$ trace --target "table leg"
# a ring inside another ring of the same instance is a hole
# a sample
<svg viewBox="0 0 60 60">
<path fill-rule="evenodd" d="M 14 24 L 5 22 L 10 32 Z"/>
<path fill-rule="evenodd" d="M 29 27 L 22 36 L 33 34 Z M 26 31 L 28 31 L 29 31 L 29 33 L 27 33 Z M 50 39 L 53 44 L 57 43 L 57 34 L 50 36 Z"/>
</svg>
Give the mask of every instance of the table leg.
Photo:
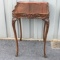
<svg viewBox="0 0 60 60">
<path fill-rule="evenodd" d="M 13 18 L 12 21 L 12 25 L 13 29 L 16 42 L 16 56 L 18 56 L 18 41 L 16 31 L 15 26 L 16 18 Z"/>
<path fill-rule="evenodd" d="M 44 28 L 43 36 L 44 44 L 44 56 L 46 59 L 46 43 L 47 35 L 49 27 L 49 21 L 45 21 Z"/>
<path fill-rule="evenodd" d="M 20 41 L 22 41 L 22 30 L 21 19 L 19 19 L 20 27 Z"/>
</svg>

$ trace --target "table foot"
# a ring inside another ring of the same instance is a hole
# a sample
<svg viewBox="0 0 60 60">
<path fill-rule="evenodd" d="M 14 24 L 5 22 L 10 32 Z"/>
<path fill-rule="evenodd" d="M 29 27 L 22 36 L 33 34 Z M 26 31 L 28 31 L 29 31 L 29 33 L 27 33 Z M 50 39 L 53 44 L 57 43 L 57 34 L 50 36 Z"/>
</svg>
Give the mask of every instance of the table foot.
<svg viewBox="0 0 60 60">
<path fill-rule="evenodd" d="M 21 37 L 20 40 L 21 41 L 22 41 Z"/>
<path fill-rule="evenodd" d="M 47 58 L 46 54 L 45 56 L 44 54 L 44 58 Z"/>
</svg>

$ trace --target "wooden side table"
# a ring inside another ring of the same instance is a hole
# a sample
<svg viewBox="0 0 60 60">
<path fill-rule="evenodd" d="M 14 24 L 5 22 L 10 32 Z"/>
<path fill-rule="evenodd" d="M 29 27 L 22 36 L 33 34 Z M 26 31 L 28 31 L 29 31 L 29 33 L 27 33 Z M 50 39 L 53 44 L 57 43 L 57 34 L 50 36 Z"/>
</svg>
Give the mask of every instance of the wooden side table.
<svg viewBox="0 0 60 60">
<path fill-rule="evenodd" d="M 21 22 L 21 18 L 25 17 L 30 19 L 30 18 L 34 19 L 32 18 L 39 18 L 43 20 L 45 22 L 44 25 L 43 37 L 44 45 L 44 57 L 46 57 L 46 40 L 49 27 L 49 9 L 48 2 L 17 2 L 17 5 L 16 5 L 14 10 L 12 12 L 13 17 L 12 21 L 12 25 L 13 29 L 16 42 L 16 56 L 18 56 L 18 41 L 15 27 L 15 23 L 18 19 L 20 23 L 20 40 L 22 40 L 22 29 Z"/>
</svg>

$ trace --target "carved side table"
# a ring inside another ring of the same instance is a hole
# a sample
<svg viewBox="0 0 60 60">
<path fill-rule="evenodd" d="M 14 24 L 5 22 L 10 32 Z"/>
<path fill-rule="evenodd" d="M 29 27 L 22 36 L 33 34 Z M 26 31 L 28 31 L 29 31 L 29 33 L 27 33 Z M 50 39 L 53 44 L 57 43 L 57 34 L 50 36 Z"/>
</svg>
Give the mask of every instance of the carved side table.
<svg viewBox="0 0 60 60">
<path fill-rule="evenodd" d="M 44 25 L 43 37 L 44 45 L 44 57 L 46 57 L 46 40 L 49 27 L 49 9 L 48 2 L 17 2 L 17 5 L 16 5 L 14 10 L 12 12 L 13 17 L 12 21 L 12 25 L 13 29 L 16 42 L 16 56 L 18 56 L 18 41 L 15 27 L 15 23 L 18 19 L 20 23 L 20 40 L 22 40 L 22 29 L 21 22 L 21 18 L 26 17 L 30 19 L 30 18 L 34 19 L 32 18 L 39 18 L 43 20 L 45 22 Z"/>
</svg>

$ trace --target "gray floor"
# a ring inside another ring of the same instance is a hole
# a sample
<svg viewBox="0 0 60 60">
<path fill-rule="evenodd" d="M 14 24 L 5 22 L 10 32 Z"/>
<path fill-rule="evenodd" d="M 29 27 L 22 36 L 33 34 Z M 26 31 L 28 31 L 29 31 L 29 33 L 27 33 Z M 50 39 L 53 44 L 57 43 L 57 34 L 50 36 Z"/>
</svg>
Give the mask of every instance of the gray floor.
<svg viewBox="0 0 60 60">
<path fill-rule="evenodd" d="M 51 47 L 50 42 L 47 42 L 46 51 L 47 49 L 46 53 L 47 51 L 47 58 L 44 58 L 43 55 L 43 42 L 37 41 L 19 41 L 19 56 L 17 57 L 15 57 L 15 41 L 8 40 L 10 41 L 6 40 L 0 40 L 0 60 L 60 60 L 60 50 L 56 49 L 51 49 Z"/>
</svg>

